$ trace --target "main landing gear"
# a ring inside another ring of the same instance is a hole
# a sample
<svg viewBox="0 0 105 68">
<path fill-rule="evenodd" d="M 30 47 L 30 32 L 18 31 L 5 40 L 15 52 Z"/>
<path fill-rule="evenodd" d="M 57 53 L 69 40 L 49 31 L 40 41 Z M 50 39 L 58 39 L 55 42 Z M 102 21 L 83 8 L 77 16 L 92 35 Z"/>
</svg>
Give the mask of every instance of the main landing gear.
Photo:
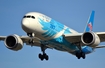
<svg viewBox="0 0 105 68">
<path fill-rule="evenodd" d="M 86 57 L 86 56 L 84 52 L 82 51 L 81 42 L 77 42 L 76 44 L 78 47 L 79 51 L 77 52 L 75 53 L 77 54 L 75 54 L 78 59 L 80 59 L 82 57 L 84 60 Z"/>
<path fill-rule="evenodd" d="M 41 48 L 42 54 L 40 53 L 38 56 L 41 61 L 45 60 L 43 59 L 47 60 L 50 58 L 48 56 L 45 52 L 45 51 L 47 47 L 45 45 L 47 44 L 41 44 Z M 33 33 L 27 33 L 27 34 L 31 39 L 29 40 L 29 44 L 34 44 L 34 40 L 33 39 L 35 36 L 35 34 Z"/>
<path fill-rule="evenodd" d="M 77 52 L 76 55 L 76 57 L 79 59 L 82 57 L 84 60 L 86 56 L 85 57 L 85 53 L 81 52 Z"/>
<path fill-rule="evenodd" d="M 43 62 L 44 59 L 48 60 L 49 58 L 47 54 L 45 53 L 45 49 L 46 49 L 45 45 L 41 44 L 41 50 L 43 54 L 40 53 L 38 57 L 39 57 L 39 60 L 40 58 Z"/>
</svg>

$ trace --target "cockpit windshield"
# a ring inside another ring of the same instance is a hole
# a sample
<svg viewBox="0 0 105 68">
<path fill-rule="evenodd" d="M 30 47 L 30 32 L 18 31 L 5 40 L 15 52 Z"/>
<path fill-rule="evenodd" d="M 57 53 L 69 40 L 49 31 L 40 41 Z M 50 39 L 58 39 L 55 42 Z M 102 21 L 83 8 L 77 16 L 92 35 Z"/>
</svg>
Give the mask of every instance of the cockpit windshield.
<svg viewBox="0 0 105 68">
<path fill-rule="evenodd" d="M 25 16 L 22 18 L 31 18 L 35 19 L 35 17 L 33 16 L 27 15 L 29 16 Z"/>
</svg>

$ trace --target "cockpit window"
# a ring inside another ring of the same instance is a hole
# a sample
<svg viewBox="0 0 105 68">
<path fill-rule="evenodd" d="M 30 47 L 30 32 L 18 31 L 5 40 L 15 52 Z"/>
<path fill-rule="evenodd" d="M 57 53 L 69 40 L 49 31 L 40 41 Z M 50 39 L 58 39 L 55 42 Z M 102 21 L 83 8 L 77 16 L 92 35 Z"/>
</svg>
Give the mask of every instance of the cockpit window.
<svg viewBox="0 0 105 68">
<path fill-rule="evenodd" d="M 33 16 L 27 15 L 29 16 L 25 16 L 22 18 L 31 18 L 35 19 L 35 17 Z"/>
<path fill-rule="evenodd" d="M 36 17 L 32 16 L 33 19 L 36 19 L 34 18 Z"/>
<path fill-rule="evenodd" d="M 27 16 L 27 18 L 31 18 L 31 16 Z"/>
<path fill-rule="evenodd" d="M 26 18 L 26 16 L 22 17 L 25 18 Z"/>
</svg>

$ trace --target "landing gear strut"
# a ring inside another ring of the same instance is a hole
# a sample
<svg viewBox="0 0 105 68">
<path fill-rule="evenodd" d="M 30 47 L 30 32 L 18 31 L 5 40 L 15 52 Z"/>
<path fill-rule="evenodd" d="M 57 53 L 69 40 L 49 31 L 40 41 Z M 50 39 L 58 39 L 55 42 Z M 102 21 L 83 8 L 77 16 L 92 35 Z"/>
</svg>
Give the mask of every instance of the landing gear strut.
<svg viewBox="0 0 105 68">
<path fill-rule="evenodd" d="M 81 42 L 79 42 L 77 43 L 79 51 L 79 52 L 76 53 L 76 57 L 79 59 L 82 57 L 84 60 L 86 58 L 85 53 L 82 51 Z"/>
<path fill-rule="evenodd" d="M 43 54 L 40 53 L 38 56 L 43 62 L 44 59 L 48 60 L 49 58 L 47 54 L 45 53 L 45 49 L 46 49 L 45 45 L 41 44 L 41 50 Z"/>
<path fill-rule="evenodd" d="M 28 33 L 26 34 L 30 37 L 34 37 L 36 35 L 33 33 Z"/>
<path fill-rule="evenodd" d="M 29 40 L 29 44 L 34 44 L 34 40 L 33 39 L 35 36 L 35 34 L 33 33 L 27 33 L 27 34 L 31 39 Z"/>
</svg>

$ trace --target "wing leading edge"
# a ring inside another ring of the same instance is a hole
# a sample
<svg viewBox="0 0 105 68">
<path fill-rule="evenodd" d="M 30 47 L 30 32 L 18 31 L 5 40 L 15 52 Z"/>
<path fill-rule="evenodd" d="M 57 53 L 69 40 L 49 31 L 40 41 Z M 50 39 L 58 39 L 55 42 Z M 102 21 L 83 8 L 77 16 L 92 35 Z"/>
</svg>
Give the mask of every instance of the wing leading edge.
<svg viewBox="0 0 105 68">
<path fill-rule="evenodd" d="M 81 42 L 81 37 L 83 34 L 84 33 L 80 33 L 76 34 L 66 34 L 63 36 L 67 39 L 66 40 L 72 43 Z M 105 32 L 95 32 L 95 34 L 97 34 L 100 39 L 100 42 L 105 42 Z M 83 45 L 82 44 L 82 46 L 83 46 Z"/>
</svg>

